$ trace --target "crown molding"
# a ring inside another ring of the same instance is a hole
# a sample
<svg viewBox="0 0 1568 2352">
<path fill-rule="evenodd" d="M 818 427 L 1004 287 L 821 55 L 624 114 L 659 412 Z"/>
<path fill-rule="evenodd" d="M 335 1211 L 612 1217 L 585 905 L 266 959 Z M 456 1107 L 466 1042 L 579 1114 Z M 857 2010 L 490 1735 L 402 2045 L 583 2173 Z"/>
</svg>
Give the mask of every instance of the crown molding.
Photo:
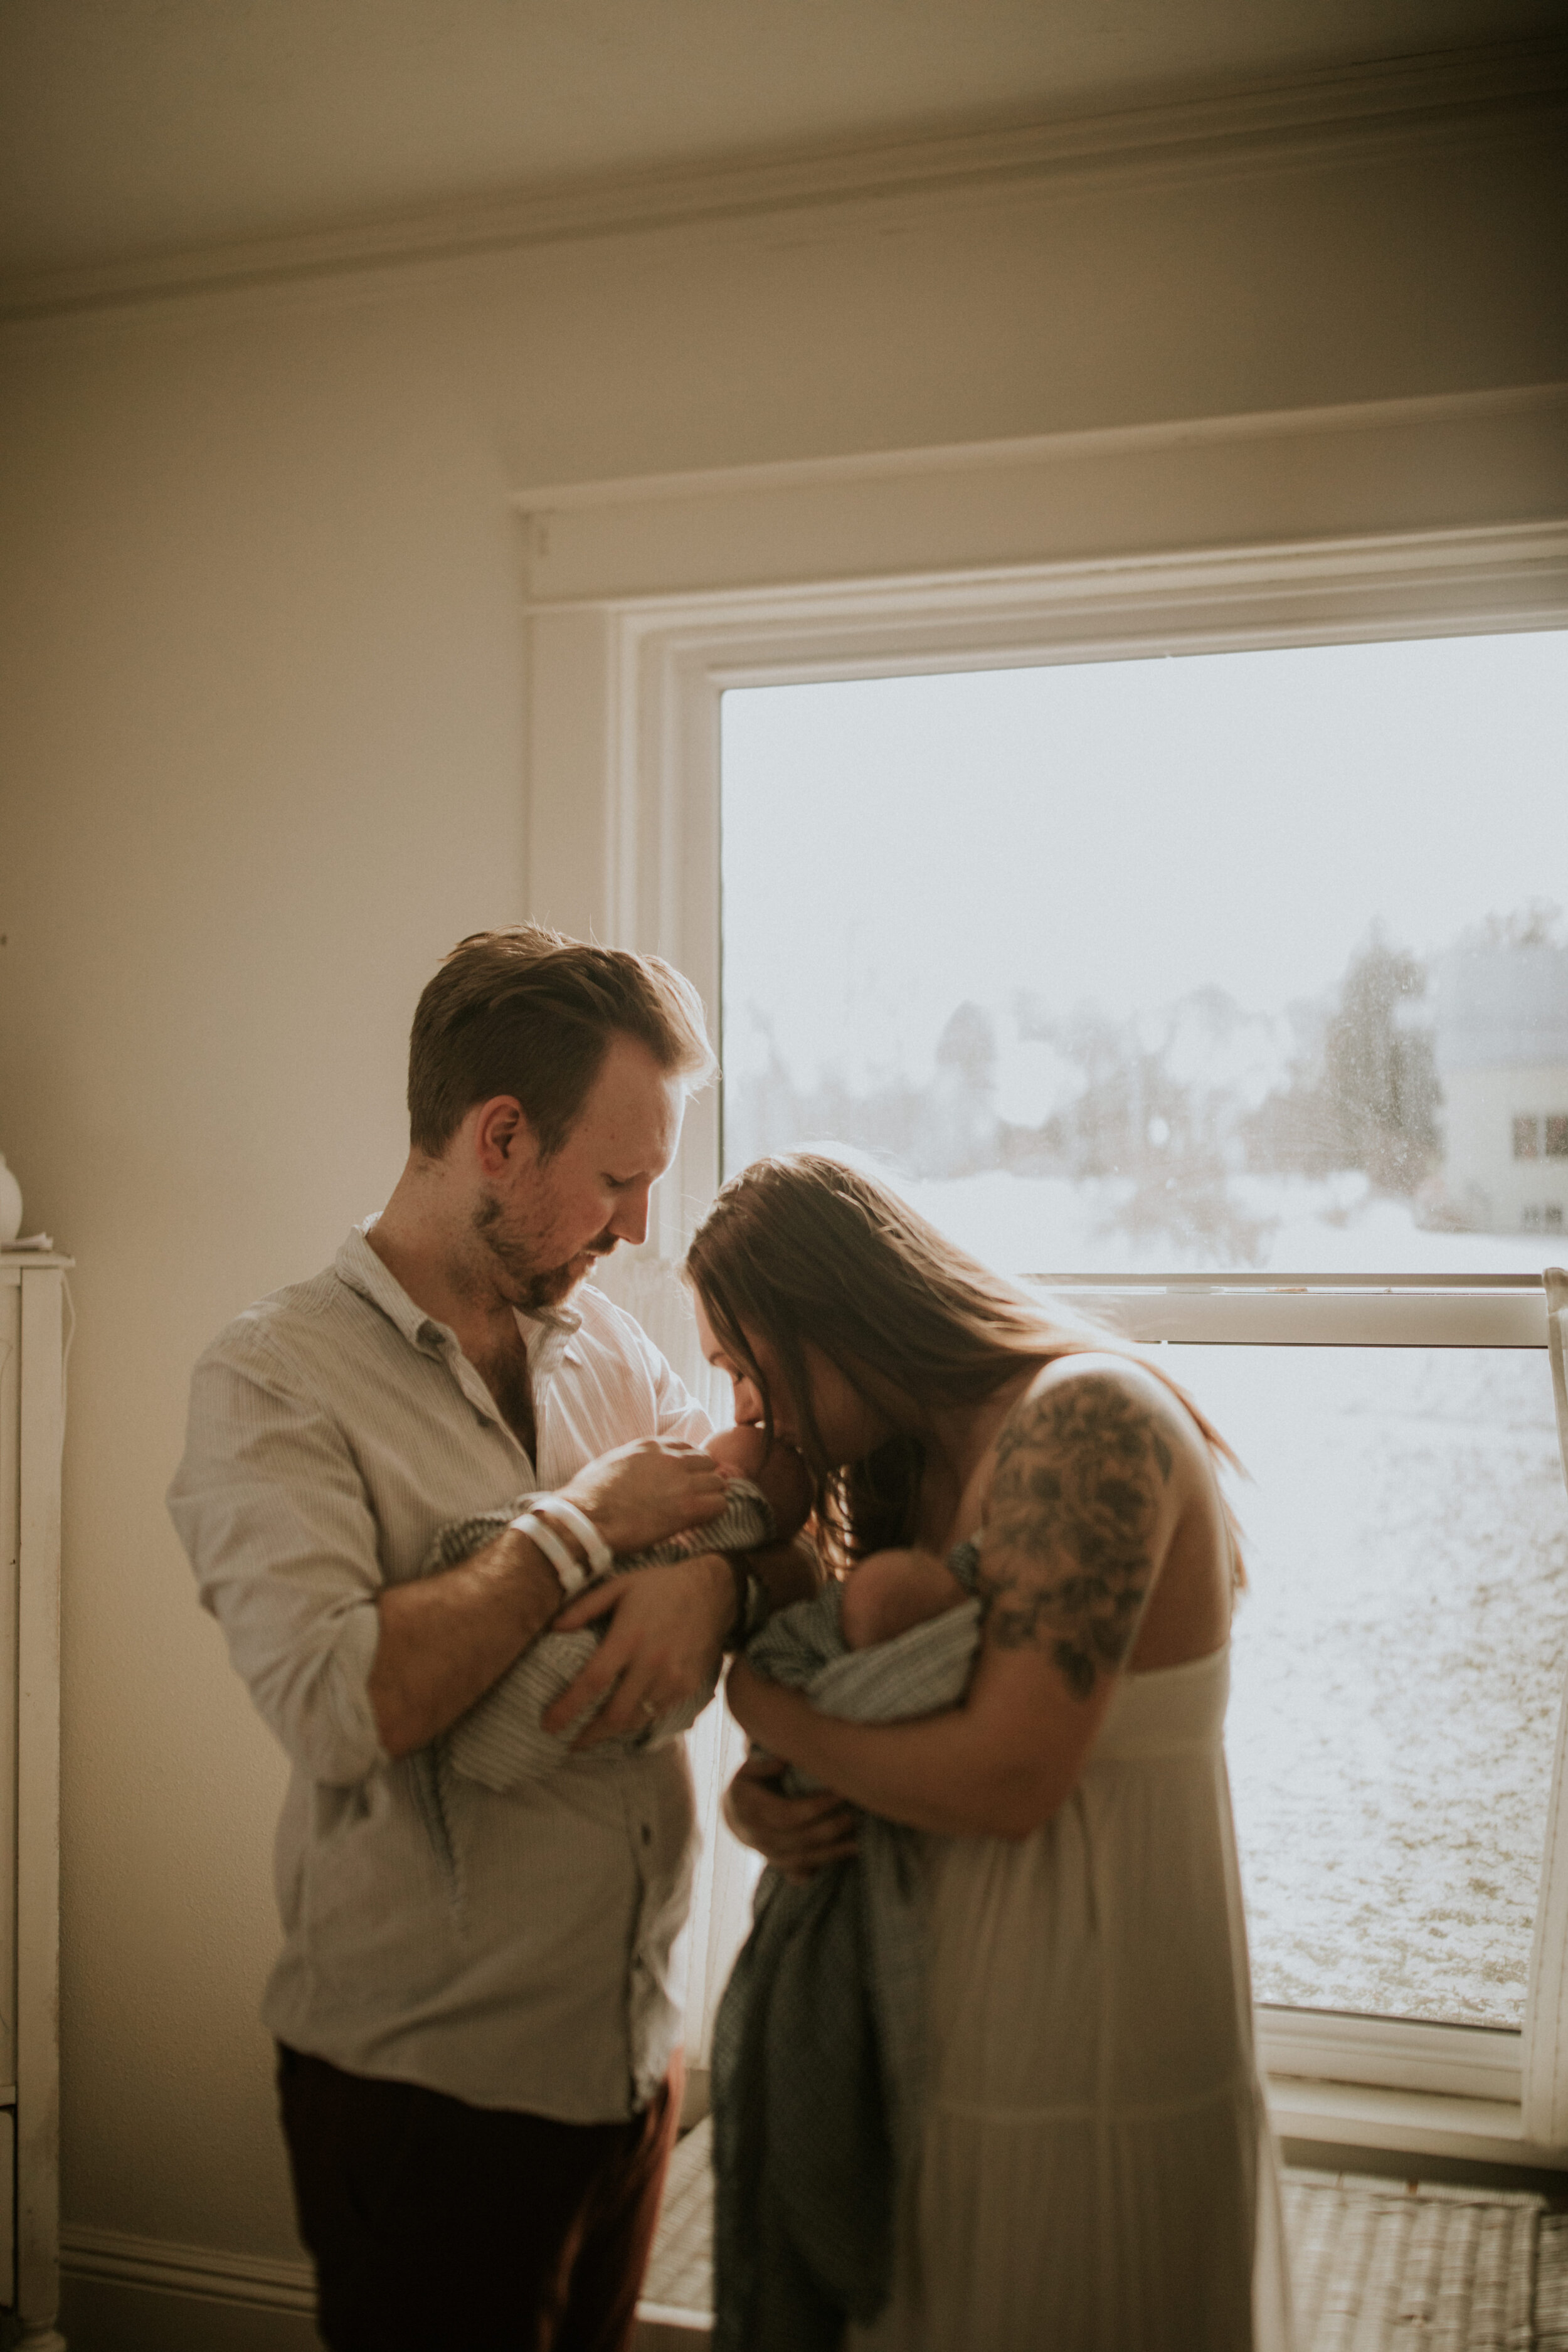
<svg viewBox="0 0 1568 2352">
<path fill-rule="evenodd" d="M 1568 382 L 1546 382 L 1390 399 L 1089 427 L 969 444 L 947 444 L 768 461 L 736 466 L 522 487 L 509 494 L 509 503 L 522 515 L 542 517 L 696 499 L 710 500 L 751 493 L 811 489 L 935 475 L 985 473 L 1238 442 L 1545 415 L 1568 419 Z"/>
<path fill-rule="evenodd" d="M 0 320 L 39 318 L 284 281 L 327 278 L 675 226 L 889 199 L 1144 175 L 1184 177 L 1438 136 L 1509 133 L 1568 110 L 1568 43 L 1556 38 L 1487 45 L 1380 60 L 1202 91 L 1114 111 L 989 124 L 533 185 L 501 197 L 465 201 L 308 231 L 0 275 Z"/>
</svg>

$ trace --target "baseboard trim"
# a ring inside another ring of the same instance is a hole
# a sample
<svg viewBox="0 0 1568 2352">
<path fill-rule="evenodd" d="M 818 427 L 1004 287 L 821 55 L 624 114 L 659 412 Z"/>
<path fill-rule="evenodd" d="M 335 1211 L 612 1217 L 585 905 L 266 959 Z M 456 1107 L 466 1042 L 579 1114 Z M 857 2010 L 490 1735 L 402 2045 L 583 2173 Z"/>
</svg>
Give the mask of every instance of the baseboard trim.
<svg viewBox="0 0 1568 2352">
<path fill-rule="evenodd" d="M 307 2261 L 257 2256 L 152 2239 L 133 2233 L 75 2225 L 61 2231 L 61 2267 L 65 2275 L 114 2286 L 136 2288 L 197 2301 L 310 2318 L 315 2309 L 314 2273 Z M 711 2315 L 644 2302 L 639 2306 L 639 2352 L 671 2352 L 678 2347 L 706 2344 L 711 2330 Z"/>
<path fill-rule="evenodd" d="M 61 2269 L 66 2274 L 121 2285 L 131 2285 L 201 2299 L 310 2316 L 315 2305 L 314 2274 L 308 2261 L 253 2256 L 228 2251 L 174 2243 L 114 2231 L 75 2225 L 61 2230 Z"/>
</svg>

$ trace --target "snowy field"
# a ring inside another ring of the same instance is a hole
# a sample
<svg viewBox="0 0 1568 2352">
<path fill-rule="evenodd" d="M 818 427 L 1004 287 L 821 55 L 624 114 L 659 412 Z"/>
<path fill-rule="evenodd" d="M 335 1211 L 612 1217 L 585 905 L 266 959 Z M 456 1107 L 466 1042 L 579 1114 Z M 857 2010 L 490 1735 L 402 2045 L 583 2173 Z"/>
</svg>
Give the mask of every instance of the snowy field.
<svg viewBox="0 0 1568 2352">
<path fill-rule="evenodd" d="M 1237 1613 L 1227 1743 L 1259 2001 L 1497 2024 L 1521 2023 L 1556 1724 L 1568 1643 L 1568 1507 L 1558 1454 L 1548 1360 L 1542 1350 L 1272 1349 L 1170 1349 L 1169 1360 L 1238 1449 L 1256 1483 L 1237 1488 L 1251 1587 Z"/>
<path fill-rule="evenodd" d="M 1510 2025 L 1521 2021 L 1557 1712 L 1568 1653 L 1568 1517 L 1545 1351 L 1207 1348 L 1169 1349 L 1167 1358 L 1231 1440 L 1252 1476 L 1234 1496 L 1245 1528 L 1251 1589 L 1237 1615 L 1228 1747 L 1260 2001 Z M 1253 1180 L 1252 1210 L 1276 1220 L 1268 1262 L 1283 1271 L 1535 1272 L 1544 1238 L 1422 1233 L 1401 1202 L 1372 1198 L 1354 1175 L 1322 1182 Z M 989 1263 L 1033 1270 L 1131 1270 L 1148 1262 L 1106 1234 L 1109 1190 L 997 1174 L 903 1187 L 923 1213 Z"/>
<path fill-rule="evenodd" d="M 1373 1194 L 1364 1174 L 1351 1172 L 1321 1179 L 1234 1174 L 1226 1189 L 1235 1206 L 1263 1227 L 1267 1238 L 1255 1271 L 1427 1274 L 1496 1272 L 1534 1273 L 1568 1256 L 1568 1234 L 1519 1235 L 1432 1232 L 1418 1228 L 1405 1202 Z M 1206 1262 L 1173 1254 L 1170 1241 L 1157 1234 L 1134 1240 L 1117 1215 L 1132 1188 L 1122 1180 L 1104 1178 L 1075 1183 L 1064 1178 L 1025 1178 L 997 1170 L 957 1180 L 893 1180 L 907 1199 L 942 1230 L 990 1265 L 1029 1273 L 1201 1271 Z M 819 1147 L 873 1168 L 876 1161 L 826 1143 Z"/>
</svg>

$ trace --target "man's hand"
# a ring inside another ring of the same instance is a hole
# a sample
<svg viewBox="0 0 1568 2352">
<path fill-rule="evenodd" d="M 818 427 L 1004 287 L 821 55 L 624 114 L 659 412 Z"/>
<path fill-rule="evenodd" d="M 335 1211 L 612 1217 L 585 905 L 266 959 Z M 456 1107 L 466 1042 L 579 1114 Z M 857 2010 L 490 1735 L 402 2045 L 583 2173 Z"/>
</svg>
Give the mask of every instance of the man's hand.
<svg viewBox="0 0 1568 2352">
<path fill-rule="evenodd" d="M 725 1819 L 734 1834 L 795 1884 L 805 1884 L 826 1864 L 856 1854 L 853 1810 L 831 1791 L 795 1799 L 781 1794 L 774 1784 L 784 1768 L 780 1759 L 759 1753 L 749 1758 L 731 1783 L 721 1802 Z"/>
<path fill-rule="evenodd" d="M 378 1597 L 379 1643 L 366 1685 L 380 1739 L 389 1757 L 404 1757 L 446 1730 L 545 1631 L 561 1605 L 561 1585 L 553 1567 L 525 1537 L 510 1528 L 468 1559 L 442 1572 L 385 1588 Z M 563 1490 L 589 1517 L 614 1551 L 634 1550 L 716 1516 L 725 1504 L 725 1481 L 710 1456 L 683 1443 L 644 1438 L 590 1462 Z M 669 1689 L 682 1698 L 707 1685 L 735 1607 L 735 1584 L 729 1568 L 710 1554 L 708 1574 L 696 1580 L 707 1596 L 707 1608 L 692 1608 L 689 1587 L 680 1608 L 701 1651 L 702 1671 L 692 1674 L 679 1643 L 655 1641 L 646 1666 L 617 1696 L 617 1710 L 607 1728 L 626 1728 L 621 1699 L 627 1697 L 637 1723 L 653 1719 L 638 1711 L 651 1686 L 660 1713 Z M 601 1589 L 612 1597 L 562 1622 L 583 1623 L 618 1603 L 625 1591 L 671 1571 L 651 1571 Z M 611 1634 L 620 1669 L 637 1643 Z M 720 1631 L 709 1641 L 707 1629 L 717 1619 Z"/>
<path fill-rule="evenodd" d="M 612 1697 L 574 1744 L 584 1748 L 611 1734 L 639 1730 L 679 1704 L 709 1690 L 718 1672 L 725 1636 L 734 1621 L 737 1597 L 732 1566 L 723 1554 L 711 1553 L 607 1580 L 581 1595 L 557 1616 L 553 1631 L 571 1631 L 600 1620 L 611 1620 L 594 1658 L 542 1717 L 545 1731 L 563 1734 L 608 1691 Z"/>
<path fill-rule="evenodd" d="M 611 1550 L 618 1555 L 636 1552 L 691 1527 L 706 1524 L 723 1510 L 728 1488 L 719 1466 L 705 1452 L 684 1442 L 643 1438 L 616 1448 L 588 1464 L 560 1492 L 585 1514 Z"/>
</svg>

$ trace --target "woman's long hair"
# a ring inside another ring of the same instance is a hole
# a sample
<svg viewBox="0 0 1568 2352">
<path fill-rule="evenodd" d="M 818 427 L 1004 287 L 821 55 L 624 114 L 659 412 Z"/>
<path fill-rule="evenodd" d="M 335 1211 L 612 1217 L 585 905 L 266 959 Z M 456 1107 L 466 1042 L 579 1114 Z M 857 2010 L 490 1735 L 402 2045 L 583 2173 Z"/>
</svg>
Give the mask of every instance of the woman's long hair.
<svg viewBox="0 0 1568 2352">
<path fill-rule="evenodd" d="M 1200 1409 L 1147 1351 L 1089 1318 L 1046 1310 L 947 1239 L 879 1181 L 824 1155 L 800 1152 L 754 1162 L 722 1188 L 691 1244 L 685 1265 L 718 1339 L 760 1389 L 772 1434 L 772 1401 L 745 1334 L 764 1339 L 779 1365 L 803 1453 L 816 1486 L 818 1521 L 832 1565 L 847 1567 L 876 1549 L 913 1541 L 923 1454 L 918 1439 L 899 1434 L 848 1465 L 831 1462 L 815 1416 L 804 1345 L 819 1348 L 874 1409 L 883 1409 L 889 1386 L 923 1407 L 978 1405 L 1020 1371 L 1075 1352 L 1115 1352 L 1144 1365 L 1173 1391 L 1219 1460 L 1239 1468 L 1233 1452 Z"/>
</svg>

